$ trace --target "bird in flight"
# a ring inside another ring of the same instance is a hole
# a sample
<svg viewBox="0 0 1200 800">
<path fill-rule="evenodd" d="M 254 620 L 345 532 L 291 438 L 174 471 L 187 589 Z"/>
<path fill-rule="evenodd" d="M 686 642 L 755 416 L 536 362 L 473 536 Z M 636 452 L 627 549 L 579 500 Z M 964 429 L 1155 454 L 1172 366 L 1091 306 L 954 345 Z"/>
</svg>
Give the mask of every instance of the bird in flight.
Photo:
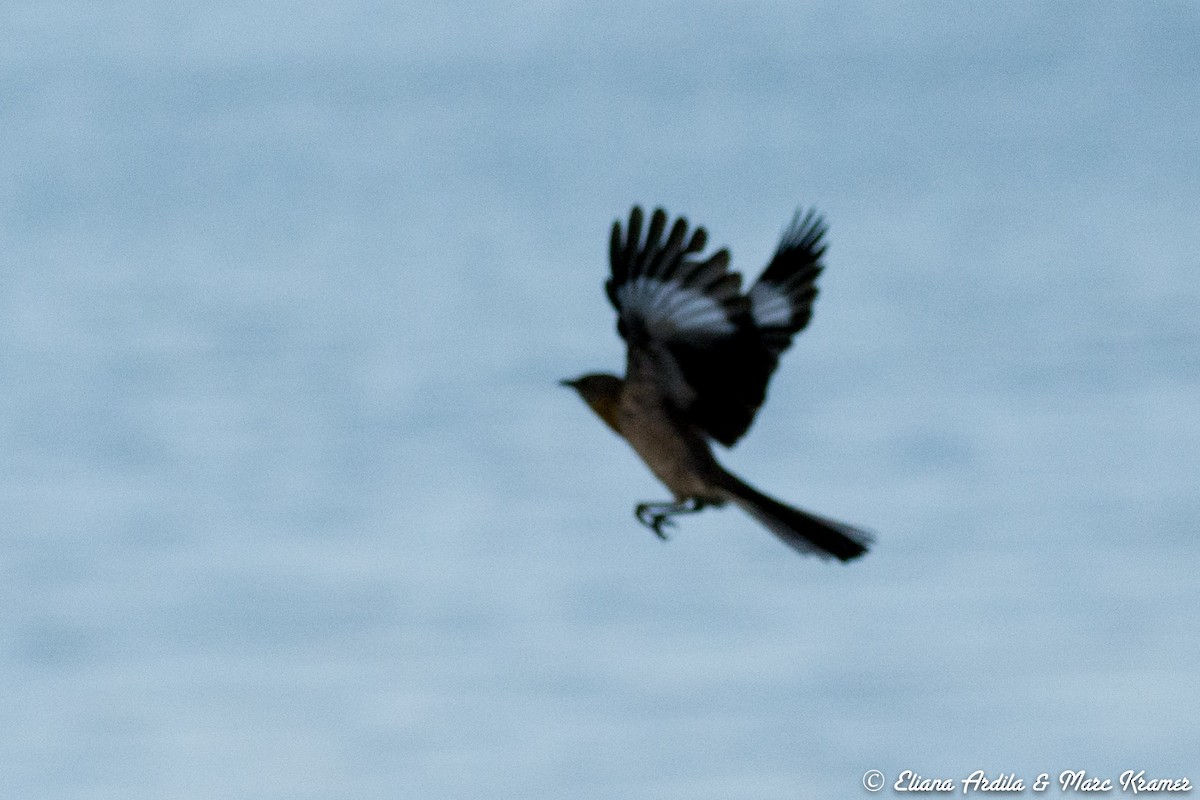
<svg viewBox="0 0 1200 800">
<path fill-rule="evenodd" d="M 668 228 L 667 212 L 657 208 L 646 223 L 641 207 L 632 208 L 626 228 L 614 221 L 610 245 L 611 276 L 605 290 L 618 315 L 617 330 L 627 345 L 626 375 L 593 373 L 561 382 L 575 389 L 592 410 L 633 449 L 673 495 L 672 501 L 639 503 L 635 517 L 662 539 L 673 517 L 733 502 L 790 546 L 803 553 L 849 561 L 864 554 L 872 539 L 866 531 L 789 506 L 760 492 L 722 467 L 712 453 L 711 440 L 730 448 L 746 433 L 765 398 L 767 384 L 782 354 L 811 318 L 817 278 L 823 268 L 825 223 L 814 211 L 794 216 L 767 268 L 744 294 L 740 274 L 730 271 L 728 249 L 703 256 L 708 234 L 701 226 L 692 231 L 682 216 Z"/>
</svg>

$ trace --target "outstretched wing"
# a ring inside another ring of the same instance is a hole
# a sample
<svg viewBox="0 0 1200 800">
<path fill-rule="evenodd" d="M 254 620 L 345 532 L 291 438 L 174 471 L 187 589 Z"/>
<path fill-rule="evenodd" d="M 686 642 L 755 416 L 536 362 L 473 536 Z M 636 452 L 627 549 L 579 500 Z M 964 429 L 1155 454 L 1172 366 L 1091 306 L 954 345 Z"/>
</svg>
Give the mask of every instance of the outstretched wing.
<svg viewBox="0 0 1200 800">
<path fill-rule="evenodd" d="M 746 432 L 765 397 L 766 384 L 777 362 L 777 356 L 765 342 L 752 316 L 751 299 L 741 293 L 741 276 L 728 270 L 729 254 L 724 248 L 705 258 L 700 255 L 708 238 L 703 228 L 697 228 L 689 238 L 686 219 L 677 218 L 664 240 L 668 215 L 660 208 L 653 212 L 643 241 L 642 232 L 644 218 L 640 207 L 633 208 L 625 232 L 618 221 L 613 226 L 610 253 L 612 276 L 605 286 L 608 296 L 618 312 L 618 331 L 629 345 L 631 365 L 649 362 L 649 372 L 670 399 L 678 413 L 719 442 L 731 446 Z"/>
<path fill-rule="evenodd" d="M 822 240 L 828 228 L 814 210 L 810 210 L 802 217 L 799 210 L 786 230 L 770 263 L 748 293 L 754 323 L 762 333 L 763 340 L 777 357 L 789 347 L 794 336 L 806 326 L 812 315 L 813 302 L 818 293 L 815 282 L 824 267 L 820 260 L 827 249 Z"/>
</svg>

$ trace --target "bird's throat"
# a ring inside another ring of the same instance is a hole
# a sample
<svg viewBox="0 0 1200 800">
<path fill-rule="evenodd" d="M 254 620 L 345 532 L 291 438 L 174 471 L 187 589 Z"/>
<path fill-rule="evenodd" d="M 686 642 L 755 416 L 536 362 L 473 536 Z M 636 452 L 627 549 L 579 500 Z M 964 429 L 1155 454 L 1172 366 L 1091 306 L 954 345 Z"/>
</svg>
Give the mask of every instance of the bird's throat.
<svg viewBox="0 0 1200 800">
<path fill-rule="evenodd" d="M 601 396 L 587 398 L 587 403 L 598 416 L 615 432 L 620 433 L 620 429 L 617 420 L 618 397 Z"/>
</svg>

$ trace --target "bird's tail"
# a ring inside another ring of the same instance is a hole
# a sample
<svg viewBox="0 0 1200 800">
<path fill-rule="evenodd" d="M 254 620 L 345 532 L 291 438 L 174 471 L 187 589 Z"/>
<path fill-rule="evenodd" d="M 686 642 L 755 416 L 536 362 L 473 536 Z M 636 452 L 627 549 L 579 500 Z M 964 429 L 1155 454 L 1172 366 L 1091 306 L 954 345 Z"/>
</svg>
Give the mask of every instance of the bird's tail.
<svg viewBox="0 0 1200 800">
<path fill-rule="evenodd" d="M 764 494 L 732 474 L 722 470 L 724 474 L 722 484 L 730 499 L 795 550 L 807 554 L 814 554 L 824 558 L 833 557 L 843 561 L 850 561 L 864 554 L 873 538 L 869 532 L 845 524 L 820 517 L 787 505 Z"/>
</svg>

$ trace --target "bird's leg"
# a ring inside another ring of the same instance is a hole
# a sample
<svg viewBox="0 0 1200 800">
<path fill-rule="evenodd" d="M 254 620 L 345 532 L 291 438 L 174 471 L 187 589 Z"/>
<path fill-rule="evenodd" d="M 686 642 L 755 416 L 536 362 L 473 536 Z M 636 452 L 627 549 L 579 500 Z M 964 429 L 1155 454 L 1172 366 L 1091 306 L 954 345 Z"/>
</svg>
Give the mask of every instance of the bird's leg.
<svg viewBox="0 0 1200 800">
<path fill-rule="evenodd" d="M 676 523 L 670 518 L 677 515 L 695 513 L 705 508 L 708 504 L 696 498 L 689 498 L 681 502 L 639 503 L 635 509 L 635 517 L 644 525 L 648 527 L 661 539 L 665 541 L 669 537 L 663 532 L 662 527 L 672 527 Z"/>
</svg>

